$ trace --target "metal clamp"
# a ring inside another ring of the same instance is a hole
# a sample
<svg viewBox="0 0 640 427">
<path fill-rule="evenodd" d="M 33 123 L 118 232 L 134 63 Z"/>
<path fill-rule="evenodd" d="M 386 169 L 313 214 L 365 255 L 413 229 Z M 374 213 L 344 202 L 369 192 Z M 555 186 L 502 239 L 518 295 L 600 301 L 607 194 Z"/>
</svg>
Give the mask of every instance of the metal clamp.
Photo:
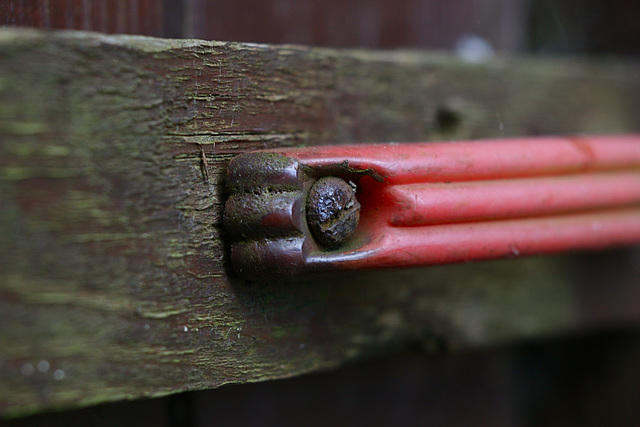
<svg viewBox="0 0 640 427">
<path fill-rule="evenodd" d="M 233 240 L 231 257 L 234 268 L 240 276 L 250 280 L 277 280 L 320 270 L 375 268 L 461 262 L 640 243 L 640 135 L 597 137 L 537 138 L 439 143 L 413 143 L 284 149 L 246 153 L 234 158 L 229 166 L 227 183 L 230 195 L 225 208 L 224 223 Z"/>
</svg>

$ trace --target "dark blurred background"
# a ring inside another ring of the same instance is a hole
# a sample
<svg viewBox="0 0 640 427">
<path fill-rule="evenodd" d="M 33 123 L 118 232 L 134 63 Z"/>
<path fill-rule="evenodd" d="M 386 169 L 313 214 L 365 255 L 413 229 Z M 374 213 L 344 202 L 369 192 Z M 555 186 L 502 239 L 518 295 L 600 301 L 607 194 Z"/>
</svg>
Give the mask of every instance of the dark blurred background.
<svg viewBox="0 0 640 427">
<path fill-rule="evenodd" d="M 561 426 L 640 426 L 640 336 L 636 329 L 610 329 L 586 334 L 519 343 L 506 347 L 461 352 L 445 348 L 433 355 L 416 345 L 332 371 L 265 383 L 226 386 L 215 390 L 179 394 L 163 398 L 108 404 L 73 411 L 41 414 L 0 424 L 4 426 L 52 426 L 85 425 L 109 426 L 310 425 Z M 128 1 L 68 0 L 0 1 L 0 26 L 27 26 L 51 29 L 71 29 L 168 37 L 267 43 L 289 43 L 331 47 L 386 48 L 408 48 L 451 51 L 469 60 L 484 60 L 495 54 L 587 54 L 626 56 L 640 56 L 640 0 L 229 0 L 136 0 Z"/>
<path fill-rule="evenodd" d="M 409 48 L 449 50 L 461 49 L 467 43 L 481 40 L 495 52 L 504 53 L 523 52 L 546 53 L 588 53 L 634 55 L 640 54 L 640 1 L 635 0 L 129 0 L 0 0 L 0 25 L 30 26 L 55 29 L 72 29 L 114 33 L 141 34 L 150 36 L 264 43 L 288 43 L 334 47 Z"/>
</svg>

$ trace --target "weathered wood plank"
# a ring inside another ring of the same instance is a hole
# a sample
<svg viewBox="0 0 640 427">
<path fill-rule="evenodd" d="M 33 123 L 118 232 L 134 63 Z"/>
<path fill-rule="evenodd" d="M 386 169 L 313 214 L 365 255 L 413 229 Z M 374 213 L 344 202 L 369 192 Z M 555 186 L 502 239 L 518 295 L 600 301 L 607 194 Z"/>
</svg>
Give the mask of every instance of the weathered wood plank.
<svg viewBox="0 0 640 427">
<path fill-rule="evenodd" d="M 226 163 L 236 154 L 255 148 L 291 145 L 468 138 L 578 132 L 623 132 L 640 130 L 640 66 L 636 63 L 600 63 L 577 60 L 504 59 L 485 64 L 465 64 L 447 56 L 412 52 L 342 51 L 75 33 L 45 33 L 5 29 L 0 36 L 0 413 L 10 414 L 213 387 L 228 383 L 272 379 L 327 368 L 394 346 L 417 342 L 428 347 L 486 345 L 607 324 L 639 320 L 637 251 L 591 256 L 587 264 L 574 257 L 548 257 L 430 268 L 332 276 L 288 284 L 246 284 L 229 273 L 225 236 L 221 223 Z"/>
</svg>

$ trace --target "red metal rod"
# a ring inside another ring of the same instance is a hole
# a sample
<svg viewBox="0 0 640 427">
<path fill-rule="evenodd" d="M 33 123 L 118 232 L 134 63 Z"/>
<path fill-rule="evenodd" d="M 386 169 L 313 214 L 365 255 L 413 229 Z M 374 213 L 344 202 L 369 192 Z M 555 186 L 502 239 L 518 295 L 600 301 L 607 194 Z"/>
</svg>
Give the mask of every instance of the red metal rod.
<svg viewBox="0 0 640 427">
<path fill-rule="evenodd" d="M 386 184 L 405 184 L 410 183 L 468 181 L 535 176 L 554 175 L 601 170 L 636 168 L 640 165 L 640 143 L 638 134 L 594 137 L 549 137 L 471 141 L 440 143 L 404 143 L 316 147 L 296 149 L 279 149 L 273 151 L 298 160 L 302 163 L 314 167 L 326 167 L 347 161 L 352 169 L 372 169 L 384 177 Z"/>
<path fill-rule="evenodd" d="M 467 182 L 412 184 L 386 186 L 380 189 L 379 201 L 376 205 L 382 208 L 388 216 L 384 218 L 390 225 L 412 227 L 432 224 L 545 215 L 621 206 L 640 202 L 640 170 L 633 171 L 568 175 L 552 177 L 512 179 Z"/>
<path fill-rule="evenodd" d="M 537 138 L 446 143 L 393 144 L 285 149 L 245 154 L 233 160 L 229 169 L 230 198 L 225 212 L 225 224 L 236 241 L 232 248 L 232 260 L 237 271 L 245 277 L 256 280 L 319 270 L 371 268 L 446 263 L 634 244 L 640 243 L 640 135 L 624 136 Z M 355 196 L 345 181 L 323 178 L 327 176 L 340 177 L 356 187 Z"/>
<path fill-rule="evenodd" d="M 561 216 L 516 219 L 404 228 L 389 227 L 376 229 L 376 233 L 371 240 L 357 249 L 343 254 L 335 264 L 331 258 L 321 254 L 310 256 L 307 263 L 320 266 L 329 263 L 333 269 L 355 269 L 442 264 L 567 251 L 571 250 L 604 248 L 612 246 L 640 244 L 640 207 Z"/>
</svg>

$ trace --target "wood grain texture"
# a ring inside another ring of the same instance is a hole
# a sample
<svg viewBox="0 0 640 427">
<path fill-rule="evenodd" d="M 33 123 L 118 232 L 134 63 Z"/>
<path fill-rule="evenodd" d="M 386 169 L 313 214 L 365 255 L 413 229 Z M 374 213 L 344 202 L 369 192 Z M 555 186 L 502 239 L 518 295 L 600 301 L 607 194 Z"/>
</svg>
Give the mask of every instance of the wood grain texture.
<svg viewBox="0 0 640 427">
<path fill-rule="evenodd" d="M 7 415 L 215 387 L 228 383 L 267 380 L 330 368 L 367 355 L 414 343 L 432 348 L 490 345 L 590 327 L 638 321 L 639 304 L 637 251 L 574 257 L 545 257 L 430 268 L 328 276 L 287 284 L 247 284 L 230 274 L 221 215 L 225 197 L 224 174 L 229 158 L 248 150 L 273 146 L 469 138 L 579 132 L 623 132 L 640 130 L 640 76 L 638 63 L 600 63 L 577 60 L 503 59 L 484 64 L 466 64 L 446 56 L 412 52 L 343 51 L 90 34 L 4 30 L 0 36 L 0 413 Z"/>
</svg>

